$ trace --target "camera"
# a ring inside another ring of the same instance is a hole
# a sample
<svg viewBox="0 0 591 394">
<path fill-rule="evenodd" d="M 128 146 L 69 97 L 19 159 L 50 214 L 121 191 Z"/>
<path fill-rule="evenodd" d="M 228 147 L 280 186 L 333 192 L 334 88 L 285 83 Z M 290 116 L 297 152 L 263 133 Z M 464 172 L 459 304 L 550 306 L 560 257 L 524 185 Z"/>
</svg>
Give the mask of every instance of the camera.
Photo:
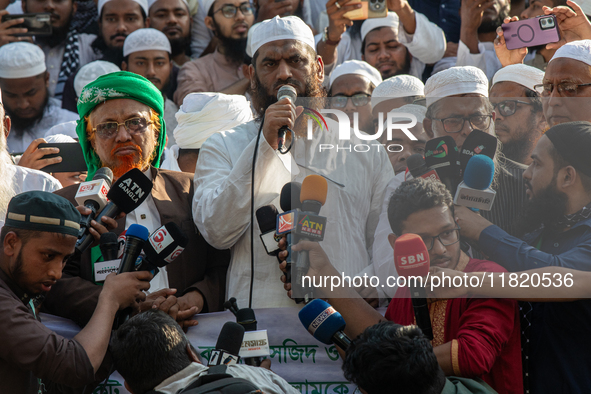
<svg viewBox="0 0 591 394">
<path fill-rule="evenodd" d="M 540 27 L 542 30 L 546 30 L 551 29 L 555 27 L 555 19 L 550 16 L 546 17 L 543 17 L 539 19 Z"/>
<path fill-rule="evenodd" d="M 363 20 L 371 18 L 383 18 L 387 16 L 388 11 L 387 7 L 386 0 L 360 0 L 362 1 L 352 2 L 347 5 L 358 3 L 363 6 L 359 9 L 347 12 L 343 16 L 351 20 Z"/>
</svg>

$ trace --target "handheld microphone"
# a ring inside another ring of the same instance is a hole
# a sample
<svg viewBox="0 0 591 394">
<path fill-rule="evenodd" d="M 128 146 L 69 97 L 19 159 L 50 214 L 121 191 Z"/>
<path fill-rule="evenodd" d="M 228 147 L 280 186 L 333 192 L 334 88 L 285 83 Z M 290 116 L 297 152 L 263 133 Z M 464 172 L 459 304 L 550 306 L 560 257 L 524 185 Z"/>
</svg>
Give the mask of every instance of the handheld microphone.
<svg viewBox="0 0 591 394">
<path fill-rule="evenodd" d="M 406 159 L 408 169 L 413 178 L 419 178 L 419 177 L 427 179 L 440 180 L 440 179 L 436 171 L 428 167 L 422 155 L 417 153 L 410 156 Z"/>
<path fill-rule="evenodd" d="M 454 196 L 459 177 L 459 156 L 458 149 L 452 137 L 447 136 L 432 139 L 427 142 L 425 148 L 425 162 L 428 167 L 436 171 L 442 183 L 443 182 L 453 196 Z"/>
<path fill-rule="evenodd" d="M 278 244 L 275 238 L 276 220 L 278 213 L 277 209 L 274 205 L 270 204 L 259 208 L 256 212 L 257 221 L 261 232 L 260 237 L 267 254 L 271 256 L 277 256 L 280 251 Z"/>
<path fill-rule="evenodd" d="M 289 85 L 284 85 L 279 88 L 277 93 L 277 97 L 278 101 L 282 100 L 284 98 L 288 98 L 293 106 L 295 102 L 297 97 L 296 89 Z M 287 126 L 282 126 L 278 132 L 278 151 L 282 151 L 285 144 L 285 137 L 287 129 Z"/>
<path fill-rule="evenodd" d="M 250 308 L 242 308 L 237 311 L 236 316 L 237 323 L 244 327 L 246 332 L 251 331 L 257 331 L 257 321 L 255 315 L 254 310 Z M 260 366 L 262 359 L 261 357 L 245 357 L 244 360 L 245 364 L 253 366 Z"/>
<path fill-rule="evenodd" d="M 169 222 L 154 231 L 148 238 L 148 242 L 145 243 L 143 248 L 145 255 L 136 271 L 151 271 L 154 276 L 158 273 L 159 269 L 173 262 L 184 250 L 188 242 L 188 238 L 176 223 Z"/>
<path fill-rule="evenodd" d="M 90 227 L 90 223 L 99 211 L 103 209 L 108 204 L 107 195 L 112 183 L 113 174 L 110 168 L 107 167 L 99 168 L 91 181 L 84 182 L 79 185 L 75 198 L 78 205 L 82 205 L 91 210 L 91 213 L 87 215 L 83 215 L 80 222 L 80 235 L 84 232 L 87 227 Z"/>
<path fill-rule="evenodd" d="M 334 344 L 338 346 L 343 350 L 346 351 L 351 343 L 350 338 L 343 332 L 345 328 L 346 324 L 340 313 L 335 310 L 331 305 L 324 301 L 319 299 L 315 299 L 302 308 L 298 315 L 300 320 L 303 325 L 313 337 L 325 344 Z"/>
<path fill-rule="evenodd" d="M 465 206 L 475 211 L 482 210 L 490 211 L 494 202 L 496 192 L 490 188 L 494 175 L 494 162 L 490 157 L 483 155 L 475 155 L 469 160 L 464 173 L 464 179 L 460 184 L 457 189 L 454 200 L 454 204 Z"/>
<path fill-rule="evenodd" d="M 301 207 L 300 197 L 301 191 L 301 184 L 298 182 L 289 182 L 282 187 L 280 198 L 280 207 L 285 212 L 277 217 L 276 228 L 277 234 L 286 234 L 287 253 L 286 262 L 286 281 L 291 283 L 291 274 L 292 258 L 291 247 L 294 242 L 292 231 L 295 227 L 294 223 L 294 219 Z M 296 304 L 304 301 L 302 300 L 296 299 Z"/>
<path fill-rule="evenodd" d="M 211 351 L 210 360 L 209 358 L 208 366 L 219 365 L 227 365 L 236 364 L 240 359 L 239 354 L 242 344 L 245 330 L 243 326 L 234 322 L 226 322 L 222 328 L 216 344 L 215 349 Z"/>
<path fill-rule="evenodd" d="M 429 254 L 425 244 L 420 236 L 408 233 L 400 236 L 396 239 L 394 247 L 394 259 L 396 268 L 398 275 L 407 279 L 407 284 L 410 291 L 411 298 L 417 324 L 427 338 L 433 340 L 433 334 L 427 301 L 426 291 L 425 288 L 420 286 L 422 279 L 417 277 L 422 277 L 427 276 L 430 266 Z"/>
<path fill-rule="evenodd" d="M 105 233 L 101 234 L 100 241 L 100 248 L 102 256 L 105 261 L 116 260 L 118 255 L 119 245 L 116 233 L 110 232 Z"/>
<path fill-rule="evenodd" d="M 476 155 L 485 155 L 494 160 L 498 142 L 497 138 L 485 132 L 478 130 L 473 130 L 466 138 L 459 153 L 460 163 L 460 177 L 463 177 L 465 173 L 466 167 L 471 158 Z"/>
<path fill-rule="evenodd" d="M 126 230 L 126 238 L 124 250 L 118 272 L 118 274 L 128 272 L 132 272 L 135 268 L 135 264 L 141 252 L 145 242 L 148 238 L 149 232 L 146 227 L 138 224 L 133 224 Z"/>
<path fill-rule="evenodd" d="M 120 177 L 113 185 L 107 194 L 109 201 L 105 207 L 96 218 L 95 220 L 100 223 L 102 217 L 115 218 L 120 212 L 128 213 L 134 210 L 143 203 L 150 193 L 152 188 L 152 182 L 139 169 L 132 169 Z M 87 228 L 77 242 L 75 248 L 75 256 L 78 257 L 92 244 L 94 240 L 93 236 L 89 233 Z"/>
</svg>

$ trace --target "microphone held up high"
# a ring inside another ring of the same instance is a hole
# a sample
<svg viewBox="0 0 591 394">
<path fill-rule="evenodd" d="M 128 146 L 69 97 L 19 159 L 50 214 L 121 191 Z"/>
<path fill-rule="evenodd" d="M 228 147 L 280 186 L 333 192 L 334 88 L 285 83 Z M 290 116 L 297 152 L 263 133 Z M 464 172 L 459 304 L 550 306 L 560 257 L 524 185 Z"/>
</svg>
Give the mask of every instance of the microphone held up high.
<svg viewBox="0 0 591 394">
<path fill-rule="evenodd" d="M 297 97 L 297 92 L 292 86 L 288 85 L 284 85 L 279 88 L 277 95 L 278 102 L 284 98 L 288 98 L 293 106 L 294 105 Z M 286 132 L 289 128 L 286 126 L 282 126 L 278 132 L 278 150 L 283 151 L 285 144 L 285 140 Z"/>
</svg>

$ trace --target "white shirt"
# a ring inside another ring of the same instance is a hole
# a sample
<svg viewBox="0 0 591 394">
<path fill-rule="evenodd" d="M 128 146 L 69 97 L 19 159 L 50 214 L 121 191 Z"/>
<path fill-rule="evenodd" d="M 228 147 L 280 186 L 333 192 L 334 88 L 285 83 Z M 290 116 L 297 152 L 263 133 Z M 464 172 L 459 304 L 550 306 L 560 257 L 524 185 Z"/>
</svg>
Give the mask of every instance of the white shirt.
<svg viewBox="0 0 591 394">
<path fill-rule="evenodd" d="M 165 149 L 164 158 L 159 168 L 174 171 L 181 171 L 181 170 L 178 164 L 179 146 L 174 144 L 172 147 Z"/>
<path fill-rule="evenodd" d="M 273 150 L 264 137 L 260 137 L 255 174 L 255 195 L 254 210 L 271 203 L 280 210 L 279 198 L 282 187 L 290 181 L 302 182 L 306 175 L 316 173 L 330 178 L 326 202 L 319 214 L 327 218 L 326 235 L 322 245 L 335 267 L 349 275 L 356 275 L 369 265 L 371 248 L 386 185 L 394 174 L 386 153 L 383 149 L 362 153 L 330 150 L 317 155 L 319 144 L 332 142 L 344 146 L 361 143 L 351 131 L 351 141 L 336 141 L 338 125 L 328 118 L 329 132 L 318 132 L 313 141 L 297 138 L 290 154 L 282 155 Z M 232 256 L 228 276 L 227 296 L 236 298 L 239 305 L 248 305 L 251 270 L 250 216 L 251 170 L 253 153 L 259 124 L 252 121 L 225 132 L 213 134 L 201 148 L 195 175 L 195 191 L 193 203 L 193 216 L 197 226 L 206 240 L 214 247 L 220 249 L 231 248 Z M 256 218 L 254 224 L 254 253 L 255 269 L 252 308 L 295 306 L 294 301 L 288 298 L 279 279 L 281 272 L 276 258 L 267 255 L 259 237 L 260 232 Z"/>
<path fill-rule="evenodd" d="M 300 392 L 278 375 L 264 368 L 251 366 L 240 364 L 235 364 L 227 366 L 226 373 L 236 378 L 242 378 L 252 383 L 266 394 L 296 394 Z M 153 389 L 159 393 L 166 394 L 175 394 L 195 381 L 201 376 L 206 375 L 209 368 L 201 364 L 193 362 L 188 367 L 166 379 Z"/>
<path fill-rule="evenodd" d="M 164 111 L 163 118 L 166 125 L 166 134 L 168 138 L 167 147 L 172 147 L 175 143 L 174 134 L 173 132 L 177 126 L 176 114 L 179 108 L 173 101 L 166 97 L 165 97 L 164 107 Z"/>
</svg>

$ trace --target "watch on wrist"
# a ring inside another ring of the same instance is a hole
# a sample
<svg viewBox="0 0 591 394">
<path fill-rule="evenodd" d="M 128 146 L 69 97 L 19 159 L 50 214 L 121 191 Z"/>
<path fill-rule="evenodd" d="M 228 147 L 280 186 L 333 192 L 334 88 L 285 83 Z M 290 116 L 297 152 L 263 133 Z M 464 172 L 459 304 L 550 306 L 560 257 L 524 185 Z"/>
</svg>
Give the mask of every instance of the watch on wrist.
<svg viewBox="0 0 591 394">
<path fill-rule="evenodd" d="M 325 27 L 324 31 L 323 32 L 322 41 L 327 44 L 333 46 L 337 46 L 340 42 L 341 41 L 340 39 L 337 41 L 330 40 L 328 36 L 328 27 Z"/>
</svg>

